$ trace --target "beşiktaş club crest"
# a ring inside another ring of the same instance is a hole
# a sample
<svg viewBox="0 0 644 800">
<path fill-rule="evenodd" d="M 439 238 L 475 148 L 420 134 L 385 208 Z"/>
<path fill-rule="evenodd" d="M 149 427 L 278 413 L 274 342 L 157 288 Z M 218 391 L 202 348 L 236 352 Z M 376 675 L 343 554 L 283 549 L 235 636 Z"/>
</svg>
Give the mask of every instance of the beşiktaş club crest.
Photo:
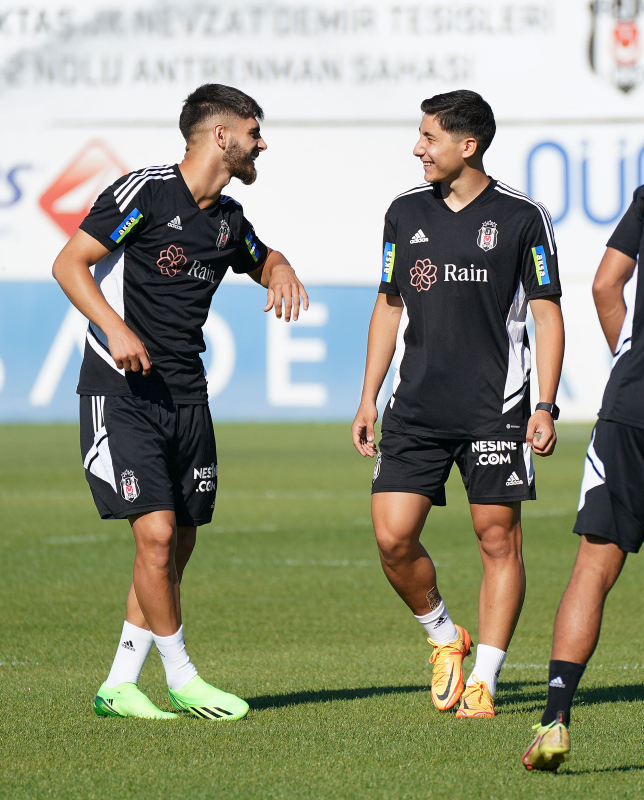
<svg viewBox="0 0 644 800">
<path fill-rule="evenodd" d="M 129 502 L 133 502 L 140 494 L 138 481 L 132 470 L 126 470 L 122 473 L 120 485 L 122 497 Z"/>
<path fill-rule="evenodd" d="M 495 247 L 497 243 L 498 234 L 496 222 L 491 221 L 482 222 L 482 227 L 479 229 L 477 243 L 479 247 L 485 251 L 489 251 Z"/>
<path fill-rule="evenodd" d="M 592 16 L 592 26 L 589 47 L 589 56 L 591 68 L 596 74 L 609 81 L 624 93 L 628 93 L 640 83 L 644 74 L 642 43 L 642 34 L 644 30 L 644 0 L 594 0 L 590 5 Z"/>
<path fill-rule="evenodd" d="M 230 228 L 228 224 L 225 220 L 222 220 L 220 224 L 218 236 L 216 246 L 219 251 L 224 249 L 227 243 L 230 236 Z"/>
</svg>

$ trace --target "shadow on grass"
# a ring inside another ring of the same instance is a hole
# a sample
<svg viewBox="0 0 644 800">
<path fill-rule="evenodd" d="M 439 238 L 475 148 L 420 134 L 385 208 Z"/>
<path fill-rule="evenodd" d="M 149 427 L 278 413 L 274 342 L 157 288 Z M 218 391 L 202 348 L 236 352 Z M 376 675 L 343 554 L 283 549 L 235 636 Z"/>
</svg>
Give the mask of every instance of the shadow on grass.
<svg viewBox="0 0 644 800">
<path fill-rule="evenodd" d="M 532 713 L 538 711 L 542 711 L 545 706 L 547 695 L 547 684 L 542 681 L 517 681 L 505 683 L 499 682 L 499 689 L 502 694 L 503 713 Z M 640 684 L 582 688 L 576 693 L 573 705 L 573 711 L 580 706 L 588 706 L 610 704 L 617 702 L 640 702 L 644 700 L 644 685 Z"/>
<path fill-rule="evenodd" d="M 591 774 L 606 773 L 628 772 L 633 771 L 640 771 L 644 770 L 644 765 L 636 764 L 634 765 L 623 765 L 619 766 L 603 767 L 592 769 L 567 769 L 558 774 L 560 778 L 567 775 L 572 776 Z"/>
<path fill-rule="evenodd" d="M 250 707 L 255 710 L 259 710 L 305 704 L 327 702 L 339 700 L 347 700 L 362 699 L 381 695 L 400 694 L 410 694 L 430 691 L 427 685 L 422 686 L 400 686 L 366 687 L 351 689 L 305 691 L 285 694 L 261 696 L 248 700 Z"/>
<path fill-rule="evenodd" d="M 580 687 L 575 696 L 575 704 L 594 705 L 617 702 L 635 702 L 644 700 L 644 684 L 629 684 L 625 685 L 592 687 Z M 503 693 L 505 700 L 518 703 L 523 702 L 545 701 L 547 693 L 547 684 L 542 681 L 514 681 L 505 683 L 499 682 L 499 688 Z"/>
</svg>

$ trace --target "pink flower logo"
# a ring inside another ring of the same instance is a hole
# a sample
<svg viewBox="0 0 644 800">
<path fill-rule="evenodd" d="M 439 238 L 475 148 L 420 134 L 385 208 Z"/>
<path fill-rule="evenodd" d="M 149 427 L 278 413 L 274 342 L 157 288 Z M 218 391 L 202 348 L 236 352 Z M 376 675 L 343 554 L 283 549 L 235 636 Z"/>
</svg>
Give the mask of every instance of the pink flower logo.
<svg viewBox="0 0 644 800">
<path fill-rule="evenodd" d="M 411 285 L 416 287 L 419 292 L 429 290 L 431 285 L 437 281 L 436 273 L 437 269 L 429 259 L 419 259 L 411 269 Z"/>
<path fill-rule="evenodd" d="M 186 263 L 187 259 L 183 254 L 182 248 L 171 245 L 165 250 L 161 251 L 157 264 L 162 273 L 170 277 L 174 277 Z"/>
</svg>

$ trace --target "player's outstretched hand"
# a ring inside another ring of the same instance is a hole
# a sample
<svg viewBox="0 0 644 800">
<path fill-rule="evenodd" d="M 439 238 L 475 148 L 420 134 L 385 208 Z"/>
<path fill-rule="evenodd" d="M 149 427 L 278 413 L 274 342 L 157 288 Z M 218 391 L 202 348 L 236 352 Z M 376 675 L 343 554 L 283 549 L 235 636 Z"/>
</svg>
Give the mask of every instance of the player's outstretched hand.
<svg viewBox="0 0 644 800">
<path fill-rule="evenodd" d="M 359 408 L 351 428 L 352 431 L 353 443 L 358 452 L 364 457 L 368 456 L 372 458 L 376 455 L 377 451 L 375 443 L 375 435 L 374 428 L 378 415 L 377 409 L 375 404 L 362 403 Z"/>
<path fill-rule="evenodd" d="M 303 285 L 297 277 L 292 267 L 288 264 L 276 264 L 271 271 L 268 286 L 267 303 L 263 311 L 267 312 L 274 308 L 277 319 L 282 318 L 282 301 L 284 305 L 284 319 L 287 323 L 292 319 L 296 321 L 300 313 L 300 297 L 305 311 L 309 306 L 309 298 Z"/>
<path fill-rule="evenodd" d="M 149 375 L 152 366 L 150 358 L 144 343 L 124 324 L 108 335 L 108 347 L 117 367 L 126 371 L 131 371 L 135 372 L 142 371 L 143 376 Z"/>
<path fill-rule="evenodd" d="M 534 453 L 543 457 L 551 455 L 554 451 L 557 438 L 553 420 L 551 415 L 546 411 L 538 410 L 530 418 L 528 424 L 526 438 L 527 443 L 531 446 Z"/>
</svg>

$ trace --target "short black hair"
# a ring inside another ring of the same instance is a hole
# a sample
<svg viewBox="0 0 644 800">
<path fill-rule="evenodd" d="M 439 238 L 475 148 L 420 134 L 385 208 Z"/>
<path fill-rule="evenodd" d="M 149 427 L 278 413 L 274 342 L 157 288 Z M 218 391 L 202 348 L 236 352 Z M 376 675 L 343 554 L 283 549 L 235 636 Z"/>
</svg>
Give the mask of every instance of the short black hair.
<svg viewBox="0 0 644 800">
<path fill-rule="evenodd" d="M 459 136 L 470 136 L 477 141 L 481 153 L 485 152 L 489 147 L 494 137 L 496 130 L 495 118 L 491 107 L 478 93 L 468 90 L 458 90 L 436 95 L 423 101 L 420 108 L 423 113 L 436 116 L 441 128 L 448 133 Z"/>
<path fill-rule="evenodd" d="M 179 127 L 182 134 L 187 141 L 197 126 L 210 117 L 227 114 L 232 115 L 245 119 L 252 117 L 263 121 L 264 112 L 257 102 L 252 98 L 236 88 L 220 84 L 204 84 L 191 93 L 185 100 L 180 116 Z"/>
</svg>

